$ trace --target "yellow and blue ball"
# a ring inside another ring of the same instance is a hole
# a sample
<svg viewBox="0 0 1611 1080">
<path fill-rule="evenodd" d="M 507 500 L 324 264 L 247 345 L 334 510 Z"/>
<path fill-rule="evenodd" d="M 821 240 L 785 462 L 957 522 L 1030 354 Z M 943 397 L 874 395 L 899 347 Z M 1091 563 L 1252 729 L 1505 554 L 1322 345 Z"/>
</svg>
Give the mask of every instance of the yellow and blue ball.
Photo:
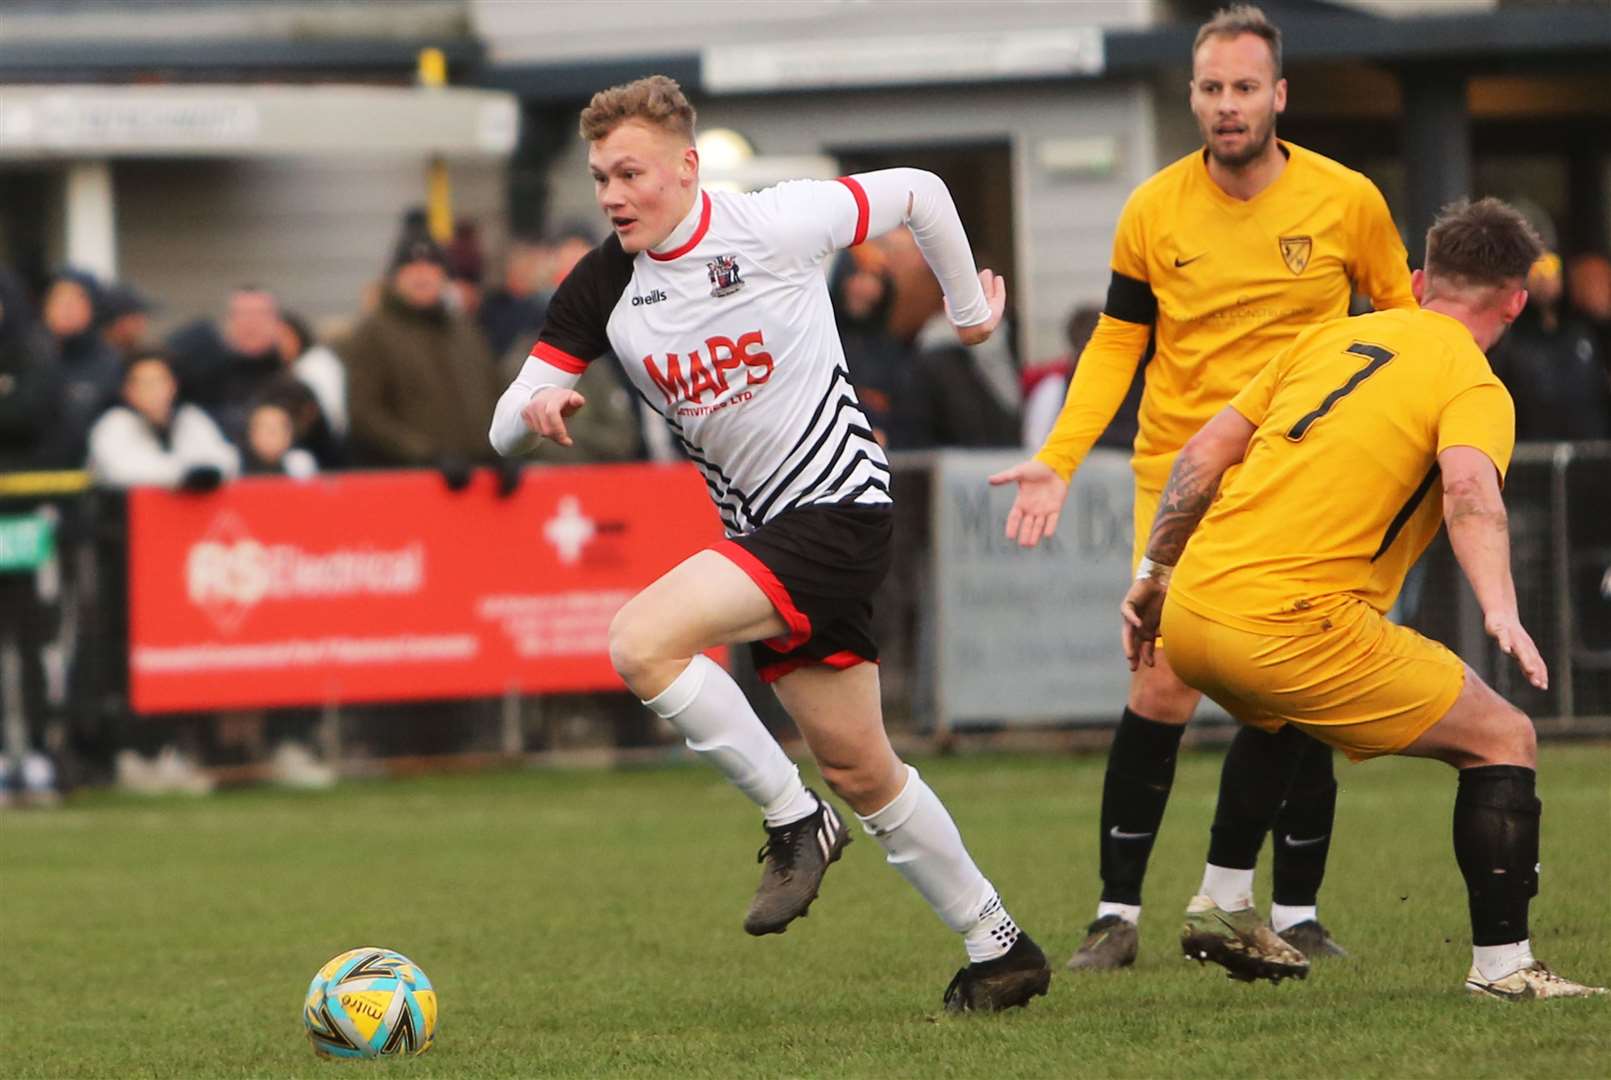
<svg viewBox="0 0 1611 1080">
<path fill-rule="evenodd" d="M 438 1016 L 436 992 L 424 972 L 404 955 L 385 948 L 365 947 L 344 952 L 323 964 L 309 985 L 302 1015 L 313 1050 L 322 1057 L 363 1058 L 418 1055 L 432 1047 Z"/>
</svg>

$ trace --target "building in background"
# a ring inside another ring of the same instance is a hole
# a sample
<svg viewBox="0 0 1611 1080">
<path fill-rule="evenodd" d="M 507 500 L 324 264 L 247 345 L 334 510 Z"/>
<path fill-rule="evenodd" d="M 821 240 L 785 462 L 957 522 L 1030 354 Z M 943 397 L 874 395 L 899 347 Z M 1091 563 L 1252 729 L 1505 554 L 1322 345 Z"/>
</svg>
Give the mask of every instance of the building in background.
<svg viewBox="0 0 1611 1080">
<path fill-rule="evenodd" d="M 520 138 L 509 161 L 478 130 L 450 132 L 455 209 L 480 219 L 486 249 L 497 254 L 509 230 L 537 234 L 561 222 L 595 218 L 575 113 L 595 89 L 657 71 L 678 78 L 697 103 L 703 128 L 732 131 L 755 155 L 744 176 L 851 171 L 904 162 L 944 174 L 982 254 L 1008 274 L 1028 357 L 1055 354 L 1067 310 L 1103 296 L 1113 221 L 1132 187 L 1198 142 L 1185 101 L 1192 34 L 1220 0 L 1087 0 L 1060 4 L 962 0 L 923 5 L 882 0 L 745 4 L 708 0 L 627 0 L 607 5 L 548 0 L 400 0 L 119 2 L 0 2 L 0 118 L 22 84 L 95 84 L 107 90 L 204 83 L 236 88 L 203 111 L 166 105 L 140 120 L 109 105 L 80 124 L 124 126 L 119 139 L 178 125 L 187 139 L 219 138 L 216 154 L 163 144 L 90 156 L 19 150 L 0 123 L 0 258 L 36 274 L 71 254 L 63 211 L 110 197 L 118 268 L 184 314 L 214 308 L 217 293 L 242 276 L 277 284 L 289 305 L 316 315 L 351 312 L 389 242 L 399 211 L 422 200 L 423 130 L 397 130 L 400 152 L 386 156 L 356 142 L 333 153 L 287 142 L 270 153 L 241 148 L 242 102 L 267 99 L 257 85 L 377 84 L 408 96 L 420 48 L 442 48 L 454 88 L 478 87 L 518 102 Z M 1370 174 L 1387 196 L 1412 250 L 1438 204 L 1471 190 L 1529 203 L 1565 253 L 1611 247 L 1611 1 L 1595 0 L 1264 0 L 1284 31 L 1292 93 L 1281 133 Z M 513 121 L 460 120 L 513 137 Z"/>
</svg>

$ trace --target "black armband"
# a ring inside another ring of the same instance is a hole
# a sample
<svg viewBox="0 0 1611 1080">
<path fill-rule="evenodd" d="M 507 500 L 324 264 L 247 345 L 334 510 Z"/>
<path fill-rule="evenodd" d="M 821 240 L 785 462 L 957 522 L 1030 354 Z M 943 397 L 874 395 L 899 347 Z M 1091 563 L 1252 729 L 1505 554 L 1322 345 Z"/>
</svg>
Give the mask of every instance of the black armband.
<svg viewBox="0 0 1611 1080">
<path fill-rule="evenodd" d="M 1148 283 L 1113 271 L 1111 277 L 1103 313 L 1112 318 L 1129 323 L 1141 325 L 1151 325 L 1156 321 L 1157 303 Z"/>
</svg>

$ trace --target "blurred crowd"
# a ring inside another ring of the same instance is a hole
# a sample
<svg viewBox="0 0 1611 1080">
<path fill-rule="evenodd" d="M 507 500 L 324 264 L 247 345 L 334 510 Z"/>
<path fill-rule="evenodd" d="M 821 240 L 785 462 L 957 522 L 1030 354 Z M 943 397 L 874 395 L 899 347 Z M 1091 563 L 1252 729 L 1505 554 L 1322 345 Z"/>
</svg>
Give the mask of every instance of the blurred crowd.
<svg viewBox="0 0 1611 1080">
<path fill-rule="evenodd" d="M 318 331 L 282 305 L 272 283 L 240 283 L 217 311 L 186 320 L 130 282 L 108 282 L 73 267 L 33 283 L 0 265 L 0 496 L 8 474 L 84 469 L 101 488 L 156 486 L 202 493 L 243 475 L 310 476 L 347 467 L 437 469 L 450 489 L 463 489 L 477 466 L 495 469 L 501 494 L 516 490 L 521 464 L 498 460 L 486 436 L 495 401 L 524 360 L 554 290 L 597 239 L 584 227 L 509 242 L 493 274 L 473 222 L 460 223 L 446 245 L 434 241 L 416 211 L 403 219 L 390 259 L 350 320 Z M 902 230 L 838 255 L 827 275 L 852 380 L 880 442 L 893 451 L 957 447 L 1037 448 L 1055 421 L 1100 306 L 1075 303 L 1066 315 L 1064 348 L 1054 357 L 1024 356 L 1015 324 L 978 347 L 960 345 L 945 316 L 940 291 L 909 234 Z M 1516 401 L 1519 440 L 1611 439 L 1611 259 L 1593 253 L 1540 259 L 1528 278 L 1532 302 L 1490 358 Z M 0 563 L 0 636 L 22 663 L 0 664 L 0 715 L 23 715 L 25 754 L 0 754 L 0 805 L 18 791 L 47 797 L 57 783 L 45 746 L 44 719 L 66 692 L 49 692 L 43 657 L 60 637 L 62 575 L 8 570 Z M 591 364 L 578 387 L 590 404 L 570 421 L 575 447 L 543 446 L 539 461 L 602 462 L 675 459 L 678 452 L 653 410 L 638 397 L 615 357 Z M 194 782 L 165 747 L 152 746 L 153 757 L 121 762 L 127 781 L 181 789 Z M 1128 398 L 1101 443 L 1124 449 L 1134 439 L 1142 382 L 1139 370 Z M 0 499 L 0 517 L 27 509 L 26 501 Z"/>
</svg>

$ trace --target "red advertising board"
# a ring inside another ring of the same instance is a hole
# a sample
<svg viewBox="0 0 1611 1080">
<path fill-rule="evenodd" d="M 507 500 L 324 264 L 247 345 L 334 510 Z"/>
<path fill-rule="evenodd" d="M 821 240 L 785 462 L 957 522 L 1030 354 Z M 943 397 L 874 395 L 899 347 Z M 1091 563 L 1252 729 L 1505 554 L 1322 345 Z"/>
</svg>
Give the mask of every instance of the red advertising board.
<svg viewBox="0 0 1611 1080">
<path fill-rule="evenodd" d="M 435 472 L 344 474 L 304 481 L 275 478 L 245 479 L 205 497 L 144 489 L 130 494 L 130 666 L 132 706 L 140 713 L 497 695 L 507 692 L 556 692 L 621 689 L 607 654 L 607 627 L 629 596 L 689 555 L 722 537 L 701 477 L 691 466 L 624 465 L 528 469 L 516 495 L 500 499 L 484 471 L 465 492 L 451 494 Z"/>
</svg>

